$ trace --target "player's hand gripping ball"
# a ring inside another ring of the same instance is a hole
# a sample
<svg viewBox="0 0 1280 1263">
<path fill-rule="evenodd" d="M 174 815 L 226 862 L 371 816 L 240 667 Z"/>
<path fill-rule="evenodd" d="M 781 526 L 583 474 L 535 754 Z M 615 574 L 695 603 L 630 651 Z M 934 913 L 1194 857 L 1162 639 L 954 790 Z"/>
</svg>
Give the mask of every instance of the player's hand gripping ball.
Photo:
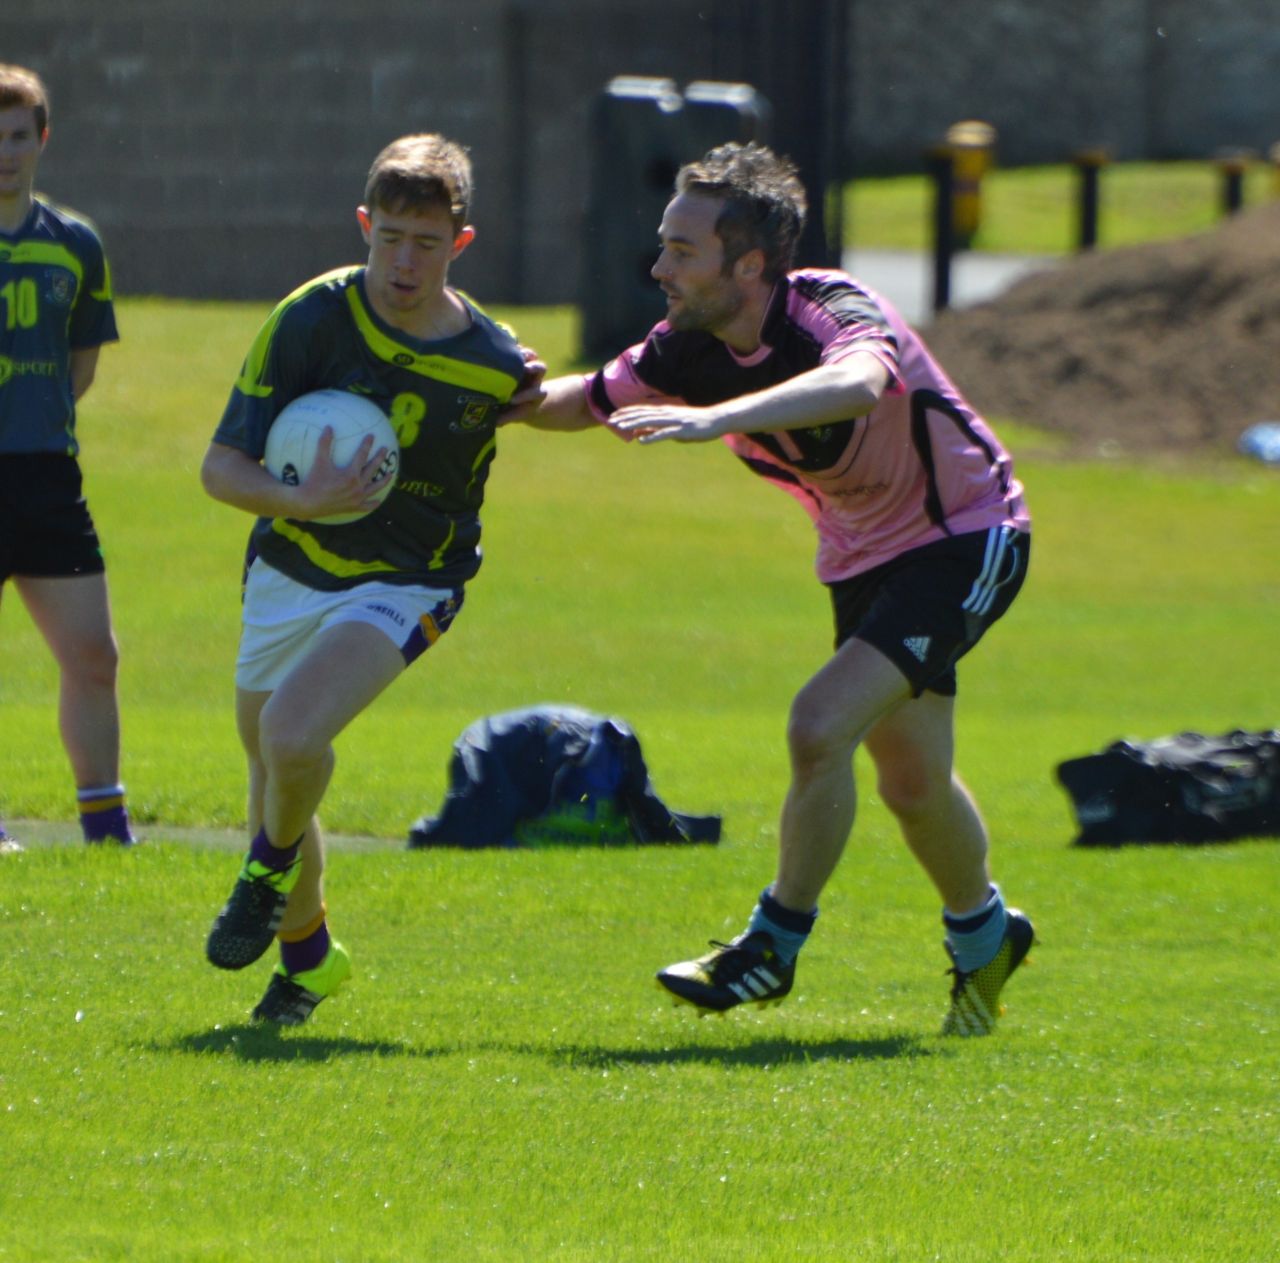
<svg viewBox="0 0 1280 1263">
<path fill-rule="evenodd" d="M 381 505 L 394 486 L 399 470 L 400 451 L 397 437 L 386 415 L 373 401 L 347 391 L 328 389 L 308 393 L 291 401 L 274 420 L 268 433 L 263 464 L 272 475 L 288 485 L 298 485 L 306 478 L 314 462 L 317 446 L 326 426 L 333 429 L 331 457 L 336 467 L 350 464 L 366 435 L 374 435 L 370 455 L 385 447 L 386 453 L 374 477 L 373 488 Z M 364 512 L 337 514 L 314 519 L 324 524 L 342 524 L 356 521 L 373 511 L 376 505 Z"/>
</svg>

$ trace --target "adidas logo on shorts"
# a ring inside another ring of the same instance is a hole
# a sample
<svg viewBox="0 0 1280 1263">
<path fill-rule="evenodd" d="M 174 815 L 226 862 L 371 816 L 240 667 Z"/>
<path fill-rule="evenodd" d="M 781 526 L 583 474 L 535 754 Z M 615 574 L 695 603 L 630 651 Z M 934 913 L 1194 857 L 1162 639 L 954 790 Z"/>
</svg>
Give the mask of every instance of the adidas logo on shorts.
<svg viewBox="0 0 1280 1263">
<path fill-rule="evenodd" d="M 922 663 L 926 661 L 931 643 L 931 638 L 927 636 L 916 636 L 906 638 L 903 642 L 904 646 Z"/>
</svg>

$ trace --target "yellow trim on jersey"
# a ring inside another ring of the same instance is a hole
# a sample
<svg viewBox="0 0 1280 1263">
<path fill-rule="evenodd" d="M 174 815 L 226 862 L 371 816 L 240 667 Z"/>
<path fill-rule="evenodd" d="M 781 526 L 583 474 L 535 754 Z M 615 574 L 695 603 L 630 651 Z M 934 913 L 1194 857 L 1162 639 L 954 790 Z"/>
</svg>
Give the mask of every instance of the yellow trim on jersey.
<svg viewBox="0 0 1280 1263">
<path fill-rule="evenodd" d="M 435 570 L 443 567 L 445 554 L 452 544 L 456 534 L 456 523 L 451 521 L 447 535 L 445 539 L 434 552 L 427 565 L 427 570 Z"/>
<path fill-rule="evenodd" d="M 322 286 L 338 278 L 344 278 L 359 270 L 358 266 L 348 266 L 333 270 L 304 284 L 285 297 L 275 308 L 257 334 L 245 359 L 236 387 L 243 395 L 259 398 L 270 397 L 274 388 L 263 381 L 268 352 L 278 325 L 285 312 L 293 303 Z"/>
<path fill-rule="evenodd" d="M 472 467 L 472 477 L 466 491 L 470 492 L 483 464 L 496 449 L 496 433 L 488 441 L 482 448 L 473 462 Z"/>
<path fill-rule="evenodd" d="M 97 302 L 111 302 L 113 298 L 113 289 L 110 265 L 104 253 L 102 261 L 103 265 L 103 283 L 100 288 L 91 292 L 91 297 Z"/>
<path fill-rule="evenodd" d="M 289 520 L 276 517 L 272 522 L 273 531 L 294 543 L 315 566 L 337 577 L 348 578 L 377 573 L 396 572 L 398 568 L 385 562 L 361 562 L 343 558 L 324 548 L 312 535 Z"/>
<path fill-rule="evenodd" d="M 77 286 L 83 283 L 83 266 L 79 258 L 65 246 L 57 243 L 32 240 L 25 240 L 10 248 L 3 261 L 7 263 L 53 265 L 63 267 L 75 274 Z"/>
<path fill-rule="evenodd" d="M 517 378 L 499 370 L 443 355 L 413 353 L 406 345 L 383 333 L 376 325 L 366 308 L 356 285 L 347 288 L 347 300 L 359 333 L 372 351 L 381 359 L 419 375 L 493 396 L 505 404 L 519 385 Z"/>
</svg>

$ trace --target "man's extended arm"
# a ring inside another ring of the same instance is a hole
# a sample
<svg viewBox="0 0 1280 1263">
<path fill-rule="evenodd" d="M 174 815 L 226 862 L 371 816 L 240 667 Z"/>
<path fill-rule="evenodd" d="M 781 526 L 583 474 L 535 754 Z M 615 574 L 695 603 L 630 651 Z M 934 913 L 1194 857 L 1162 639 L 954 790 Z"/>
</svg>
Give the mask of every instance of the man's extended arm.
<svg viewBox="0 0 1280 1263">
<path fill-rule="evenodd" d="M 569 375 L 538 383 L 532 390 L 518 392 L 502 415 L 502 424 L 521 422 L 544 430 L 576 431 L 590 428 L 598 423 L 588 407 L 582 376 Z"/>
<path fill-rule="evenodd" d="M 696 407 L 661 404 L 638 404 L 619 409 L 609 418 L 609 428 L 647 442 L 671 439 L 688 442 L 706 441 L 730 433 L 767 432 L 814 427 L 870 413 L 892 380 L 891 370 L 875 355 L 862 351 L 836 363 L 819 366 L 773 386 L 710 406 Z"/>
</svg>

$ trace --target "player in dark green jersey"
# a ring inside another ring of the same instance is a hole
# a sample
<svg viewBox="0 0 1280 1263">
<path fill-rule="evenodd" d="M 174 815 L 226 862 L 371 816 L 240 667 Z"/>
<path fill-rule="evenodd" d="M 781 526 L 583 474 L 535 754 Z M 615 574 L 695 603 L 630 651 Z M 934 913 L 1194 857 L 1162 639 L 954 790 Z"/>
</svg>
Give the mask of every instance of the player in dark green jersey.
<svg viewBox="0 0 1280 1263">
<path fill-rule="evenodd" d="M 525 358 L 512 336 L 447 283 L 449 265 L 470 243 L 471 169 L 465 150 L 437 135 L 416 135 L 393 142 L 374 161 L 357 216 L 369 252 L 366 265 L 333 271 L 300 287 L 274 310 L 251 348 L 202 467 L 208 494 L 255 515 L 237 672 L 237 724 L 249 761 L 251 845 L 230 898 L 210 930 L 206 955 L 218 967 L 239 970 L 261 957 L 278 933 L 282 957 L 254 1018 L 296 1025 L 351 972 L 347 953 L 329 934 L 322 891 L 323 849 L 316 814 L 334 767 L 332 740 L 446 630 L 462 604 L 464 586 L 480 566 L 479 513 L 500 410 L 526 378 Z M 398 482 L 385 503 L 355 523 L 328 525 L 318 518 L 370 508 L 372 480 L 383 454 L 366 442 L 348 466 L 335 466 L 326 433 L 311 473 L 296 487 L 276 481 L 261 464 L 269 425 L 289 401 L 323 387 L 353 391 L 374 400 L 392 420 L 401 447 Z"/>
<path fill-rule="evenodd" d="M 101 243 L 89 222 L 33 193 L 36 170 L 48 136 L 48 93 L 37 75 L 23 67 L 0 64 L 0 515 L 0 588 L 10 578 L 59 665 L 59 729 L 75 779 L 83 836 L 87 842 L 133 843 L 120 775 L 120 727 L 116 687 L 118 655 L 99 540 L 82 493 L 75 426 L 76 407 L 94 379 L 100 347 L 117 338 L 109 273 Z"/>
</svg>

